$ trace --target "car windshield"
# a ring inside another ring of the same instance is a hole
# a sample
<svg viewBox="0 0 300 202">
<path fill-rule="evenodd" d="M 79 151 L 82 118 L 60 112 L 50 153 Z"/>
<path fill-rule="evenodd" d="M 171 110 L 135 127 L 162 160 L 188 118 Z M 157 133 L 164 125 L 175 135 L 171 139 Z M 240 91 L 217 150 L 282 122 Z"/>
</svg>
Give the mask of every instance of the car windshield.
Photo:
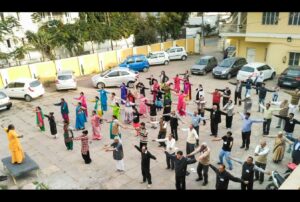
<svg viewBox="0 0 300 202">
<path fill-rule="evenodd" d="M 58 80 L 67 80 L 72 79 L 72 75 L 59 75 L 58 78 Z"/>
<path fill-rule="evenodd" d="M 300 70 L 293 69 L 289 69 L 286 74 L 288 75 L 286 76 L 299 77 L 300 77 Z"/>
<path fill-rule="evenodd" d="M 3 99 L 7 97 L 3 92 L 0 92 L 0 99 Z"/>
<path fill-rule="evenodd" d="M 233 64 L 234 60 L 235 59 L 229 58 L 224 60 L 220 63 L 220 65 L 218 66 L 228 68 L 229 67 Z"/>
<path fill-rule="evenodd" d="M 34 81 L 29 84 L 31 88 L 32 87 L 39 87 L 37 86 L 41 85 L 40 81 L 36 80 L 37 81 Z"/>
<path fill-rule="evenodd" d="M 248 72 L 254 72 L 254 68 L 247 66 L 243 66 L 241 69 L 241 71 Z"/>
<path fill-rule="evenodd" d="M 206 59 L 200 59 L 195 63 L 198 65 L 206 65 L 208 62 L 208 60 Z"/>
<path fill-rule="evenodd" d="M 103 72 L 99 75 L 101 76 L 104 76 L 110 72 L 111 72 L 111 70 L 107 70 Z"/>
</svg>

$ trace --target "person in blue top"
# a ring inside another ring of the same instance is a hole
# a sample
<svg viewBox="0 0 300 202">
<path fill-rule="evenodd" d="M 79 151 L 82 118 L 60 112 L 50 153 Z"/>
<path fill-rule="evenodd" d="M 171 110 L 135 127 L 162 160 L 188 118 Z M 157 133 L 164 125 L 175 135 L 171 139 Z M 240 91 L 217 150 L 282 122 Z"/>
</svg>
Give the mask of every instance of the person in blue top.
<svg viewBox="0 0 300 202">
<path fill-rule="evenodd" d="M 196 131 L 199 136 L 199 126 L 200 122 L 205 120 L 208 118 L 202 117 L 200 114 L 199 116 L 197 111 L 196 111 L 193 113 L 192 113 L 188 111 L 185 112 L 191 117 L 191 120 L 193 127 Z M 199 145 L 199 140 L 197 140 L 197 145 Z"/>
<path fill-rule="evenodd" d="M 78 130 L 84 130 L 85 128 L 85 122 L 87 122 L 85 114 L 85 110 L 84 112 L 85 109 L 82 107 L 80 102 L 78 102 L 78 104 L 76 108 L 76 121 L 75 128 Z"/>
<path fill-rule="evenodd" d="M 252 115 L 248 112 L 244 114 L 240 112 L 239 113 L 243 121 L 242 130 L 242 146 L 239 148 L 245 148 L 246 145 L 246 149 L 244 150 L 248 150 L 249 148 L 251 132 L 251 128 L 253 123 L 262 123 L 265 121 L 262 119 L 250 119 L 250 115 Z"/>
<path fill-rule="evenodd" d="M 111 93 L 103 89 L 103 87 L 99 90 L 96 91 L 99 92 L 99 96 L 101 101 L 101 105 L 102 113 L 104 113 L 104 111 L 107 111 L 107 94 Z"/>
<path fill-rule="evenodd" d="M 69 115 L 68 117 L 69 112 L 68 105 L 64 99 L 65 98 L 61 98 L 61 102 L 54 104 L 56 106 L 60 106 L 61 108 L 61 112 L 63 120 L 69 122 Z"/>
<path fill-rule="evenodd" d="M 294 143 L 293 146 L 292 158 L 292 162 L 296 164 L 297 165 L 299 165 L 300 163 L 300 137 L 296 138 L 287 135 L 286 138 L 293 142 Z"/>
<path fill-rule="evenodd" d="M 252 81 L 251 76 L 249 76 L 249 77 L 245 82 L 245 86 L 246 90 L 245 95 L 246 98 L 247 94 L 252 95 L 250 94 L 251 92 L 253 82 Z"/>
</svg>

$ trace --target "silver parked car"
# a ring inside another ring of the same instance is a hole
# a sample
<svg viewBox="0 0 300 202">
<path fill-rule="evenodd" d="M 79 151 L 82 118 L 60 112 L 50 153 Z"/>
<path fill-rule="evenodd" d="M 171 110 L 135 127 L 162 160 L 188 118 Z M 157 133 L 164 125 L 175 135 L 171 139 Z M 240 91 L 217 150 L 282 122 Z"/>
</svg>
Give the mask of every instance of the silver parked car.
<svg viewBox="0 0 300 202">
<path fill-rule="evenodd" d="M 73 89 L 77 89 L 77 82 L 73 71 L 60 71 L 57 73 L 56 84 L 56 89 L 59 90 Z"/>
<path fill-rule="evenodd" d="M 206 56 L 202 57 L 198 60 L 196 62 L 191 68 L 191 73 L 194 74 L 200 74 L 205 75 L 207 72 L 212 71 L 213 68 L 217 66 L 218 62 L 216 58 L 213 56 Z"/>
</svg>

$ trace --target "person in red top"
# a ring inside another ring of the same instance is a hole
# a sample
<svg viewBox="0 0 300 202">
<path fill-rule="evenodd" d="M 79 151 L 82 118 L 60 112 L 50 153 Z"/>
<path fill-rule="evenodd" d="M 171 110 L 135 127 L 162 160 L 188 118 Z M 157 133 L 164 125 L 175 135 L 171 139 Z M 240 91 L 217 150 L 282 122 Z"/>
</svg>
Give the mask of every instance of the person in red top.
<svg viewBox="0 0 300 202">
<path fill-rule="evenodd" d="M 128 98 L 130 102 L 135 103 L 135 97 L 131 91 L 129 90 L 127 95 L 127 99 Z"/>
<path fill-rule="evenodd" d="M 213 105 L 217 105 L 218 109 L 220 108 L 220 103 L 222 95 L 218 90 L 219 89 L 215 89 L 215 91 L 209 94 L 212 94 L 213 101 Z"/>
<path fill-rule="evenodd" d="M 92 162 L 91 158 L 90 157 L 89 150 L 89 146 L 88 139 L 89 141 L 88 135 L 88 131 L 86 130 L 85 129 L 82 133 L 82 135 L 78 137 L 72 139 L 75 140 L 81 140 L 81 150 L 82 156 L 85 162 L 85 164 L 88 164 Z"/>
</svg>

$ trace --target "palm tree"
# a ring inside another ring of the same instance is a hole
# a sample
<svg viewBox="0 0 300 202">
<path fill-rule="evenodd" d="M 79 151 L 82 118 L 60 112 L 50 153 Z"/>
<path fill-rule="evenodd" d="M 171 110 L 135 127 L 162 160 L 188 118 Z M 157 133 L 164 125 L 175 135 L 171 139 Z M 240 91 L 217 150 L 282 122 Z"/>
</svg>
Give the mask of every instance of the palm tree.
<svg viewBox="0 0 300 202">
<path fill-rule="evenodd" d="M 4 39 L 3 37 L 6 35 L 10 34 L 13 35 L 13 30 L 14 28 L 18 28 L 20 25 L 17 19 L 13 17 L 9 16 L 11 17 L 7 17 L 2 21 L 0 21 L 0 41 L 1 43 Z"/>
</svg>

